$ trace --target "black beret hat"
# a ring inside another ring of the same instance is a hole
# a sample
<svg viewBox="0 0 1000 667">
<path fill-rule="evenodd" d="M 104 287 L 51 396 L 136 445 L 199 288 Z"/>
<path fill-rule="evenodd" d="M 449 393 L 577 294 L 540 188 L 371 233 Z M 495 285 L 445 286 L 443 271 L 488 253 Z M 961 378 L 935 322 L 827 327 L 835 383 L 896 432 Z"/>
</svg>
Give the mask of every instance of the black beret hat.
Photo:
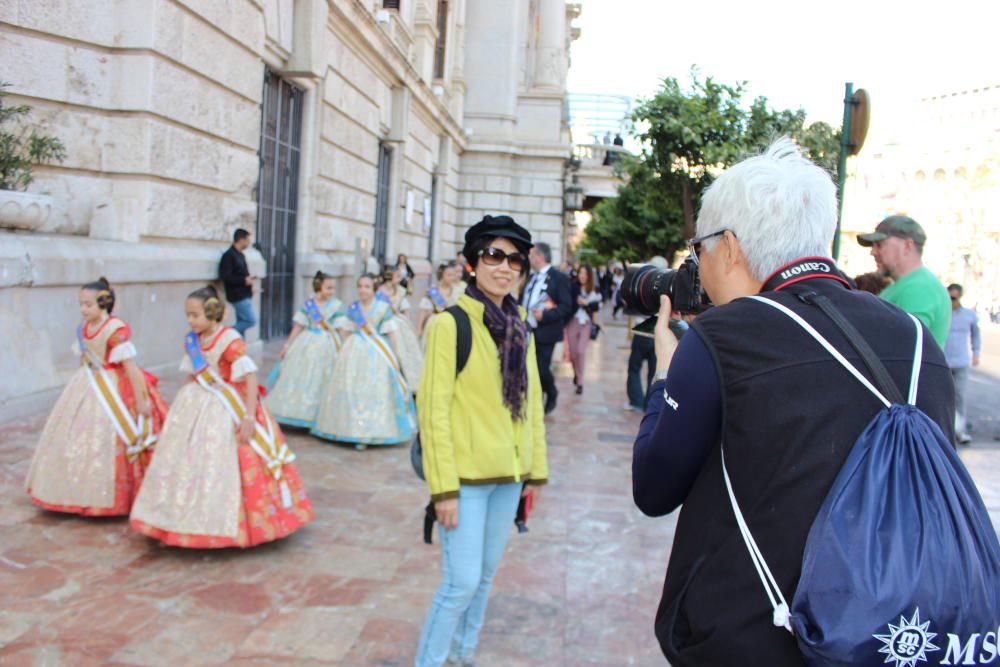
<svg viewBox="0 0 1000 667">
<path fill-rule="evenodd" d="M 475 262 L 475 258 L 469 257 L 468 250 L 476 240 L 483 236 L 508 238 L 519 245 L 523 245 L 528 249 L 532 248 L 531 234 L 525 229 L 516 223 L 512 217 L 504 215 L 496 216 L 485 215 L 483 219 L 468 229 L 465 235 L 465 245 L 463 252 L 469 261 Z"/>
</svg>

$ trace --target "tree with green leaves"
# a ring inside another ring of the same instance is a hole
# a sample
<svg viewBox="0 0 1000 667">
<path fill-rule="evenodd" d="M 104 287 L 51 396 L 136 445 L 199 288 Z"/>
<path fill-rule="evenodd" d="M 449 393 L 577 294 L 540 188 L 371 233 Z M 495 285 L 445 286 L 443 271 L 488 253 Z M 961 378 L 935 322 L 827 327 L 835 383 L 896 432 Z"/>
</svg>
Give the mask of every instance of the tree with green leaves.
<svg viewBox="0 0 1000 667">
<path fill-rule="evenodd" d="M 33 179 L 33 165 L 41 163 L 62 161 L 65 156 L 65 147 L 58 138 L 39 134 L 26 123 L 32 107 L 26 105 L 8 105 L 4 102 L 9 95 L 5 90 L 10 85 L 0 81 L 0 189 L 11 190 L 26 190 Z"/>
<path fill-rule="evenodd" d="M 792 137 L 814 161 L 832 173 L 836 169 L 840 132 L 822 121 L 806 126 L 805 110 L 773 110 L 768 105 L 765 97 L 757 97 L 747 109 L 742 102 L 746 84 L 741 82 L 732 85 L 720 84 L 710 77 L 702 79 L 692 69 L 690 87 L 684 88 L 676 78 L 665 78 L 660 89 L 652 98 L 641 101 L 631 119 L 641 130 L 637 136 L 643 146 L 640 156 L 622 161 L 617 167 L 624 182 L 618 189 L 618 197 L 601 201 L 594 209 L 582 245 L 602 259 L 616 258 L 625 261 L 642 261 L 657 253 L 670 259 L 694 233 L 696 213 L 702 193 L 718 173 L 742 159 L 759 152 L 775 139 L 784 135 Z"/>
</svg>

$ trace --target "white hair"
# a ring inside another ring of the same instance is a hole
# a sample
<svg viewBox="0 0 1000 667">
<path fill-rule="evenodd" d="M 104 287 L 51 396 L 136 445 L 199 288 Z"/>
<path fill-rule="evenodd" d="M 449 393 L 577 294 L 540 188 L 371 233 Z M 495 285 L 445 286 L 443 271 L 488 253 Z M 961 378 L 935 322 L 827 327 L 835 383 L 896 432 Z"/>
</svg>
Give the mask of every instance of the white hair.
<svg viewBox="0 0 1000 667">
<path fill-rule="evenodd" d="M 722 230 L 730 230 L 736 237 L 748 262 L 751 275 L 757 280 L 764 281 L 783 265 L 805 256 L 828 256 L 836 227 L 837 211 L 836 187 L 827 172 L 807 159 L 790 138 L 782 137 L 771 144 L 763 154 L 743 160 L 720 175 L 704 192 L 697 222 L 698 237 Z M 721 238 L 715 237 L 704 242 L 710 250 Z"/>
</svg>

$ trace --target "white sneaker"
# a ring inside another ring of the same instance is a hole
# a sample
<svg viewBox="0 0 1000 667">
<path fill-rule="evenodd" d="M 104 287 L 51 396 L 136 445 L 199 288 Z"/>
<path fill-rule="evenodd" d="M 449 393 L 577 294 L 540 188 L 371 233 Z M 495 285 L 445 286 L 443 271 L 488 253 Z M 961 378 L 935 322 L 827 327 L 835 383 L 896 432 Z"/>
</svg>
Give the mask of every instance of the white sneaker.
<svg viewBox="0 0 1000 667">
<path fill-rule="evenodd" d="M 624 406 L 624 410 L 626 411 L 633 412 L 637 412 L 641 411 L 641 409 L 635 406 L 630 403 L 626 403 Z"/>
<path fill-rule="evenodd" d="M 971 443 L 972 437 L 967 433 L 961 433 L 956 435 L 957 443 L 965 445 Z"/>
</svg>

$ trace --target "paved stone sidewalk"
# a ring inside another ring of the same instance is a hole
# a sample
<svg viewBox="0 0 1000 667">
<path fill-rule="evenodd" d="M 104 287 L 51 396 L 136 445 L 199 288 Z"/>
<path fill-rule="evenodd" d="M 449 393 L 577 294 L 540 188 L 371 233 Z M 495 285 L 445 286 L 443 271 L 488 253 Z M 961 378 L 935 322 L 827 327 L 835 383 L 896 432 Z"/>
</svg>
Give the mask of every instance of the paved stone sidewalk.
<svg viewBox="0 0 1000 667">
<path fill-rule="evenodd" d="M 438 581 L 438 550 L 420 542 L 425 491 L 410 470 L 406 448 L 373 448 L 363 452 L 323 443 L 299 432 L 288 432 L 317 520 L 288 539 L 246 551 L 193 552 L 162 547 L 129 530 L 124 520 L 69 518 L 36 510 L 23 492 L 22 484 L 44 415 L 0 426 L 0 650 L 0 665 L 293 665 L 410 666 L 424 612 Z M 632 505 L 630 489 L 631 440 L 640 416 L 624 412 L 625 328 L 609 324 L 590 356 L 585 394 L 573 396 L 569 367 L 559 367 L 560 405 L 548 421 L 552 477 L 525 535 L 514 535 L 496 580 L 478 658 L 482 667 L 664 665 L 651 628 L 676 518 L 646 519 Z M 961 451 L 991 508 L 995 524 L 1000 525 L 1000 466 L 993 438 Z M 177 384 L 165 382 L 166 395 L 172 398 Z"/>
<path fill-rule="evenodd" d="M 346 665 L 411 665 L 423 616 L 438 582 L 439 551 L 420 541 L 426 491 L 412 473 L 406 447 L 372 448 L 364 452 L 323 443 L 300 432 L 287 432 L 301 474 L 316 511 L 316 521 L 287 539 L 245 551 L 193 552 L 163 547 L 129 530 L 125 520 L 73 518 L 40 511 L 31 504 L 21 488 L 44 415 L 0 426 L 0 651 L 0 665 Z M 495 583 L 478 658 L 481 666 L 664 665 L 651 629 L 675 519 L 649 520 L 632 507 L 630 487 L 631 440 L 640 416 L 624 412 L 624 328 L 609 326 L 590 354 L 586 393 L 575 397 L 568 367 L 560 367 L 561 404 L 548 421 L 552 477 L 525 535 L 514 535 Z M 168 400 L 176 392 L 176 381 L 163 383 Z"/>
</svg>

